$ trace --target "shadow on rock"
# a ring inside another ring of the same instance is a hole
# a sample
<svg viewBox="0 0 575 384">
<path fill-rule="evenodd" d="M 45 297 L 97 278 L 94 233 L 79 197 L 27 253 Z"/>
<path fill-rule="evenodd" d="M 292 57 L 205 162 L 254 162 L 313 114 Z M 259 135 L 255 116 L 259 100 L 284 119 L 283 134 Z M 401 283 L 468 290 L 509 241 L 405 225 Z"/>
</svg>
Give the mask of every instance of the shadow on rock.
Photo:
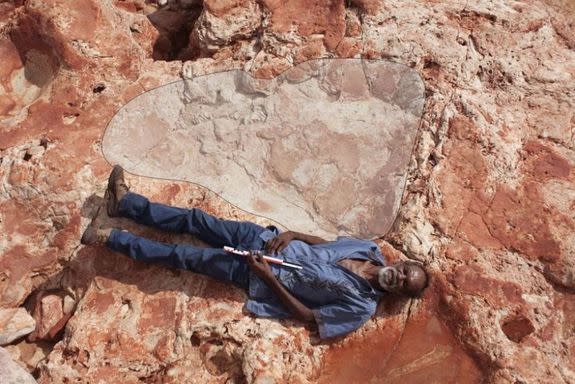
<svg viewBox="0 0 575 384">
<path fill-rule="evenodd" d="M 152 58 L 155 60 L 172 61 L 177 60 L 190 60 L 196 58 L 197 54 L 189 45 L 191 32 L 195 22 L 201 14 L 202 9 L 202 5 L 196 5 L 181 9 L 176 10 L 166 9 L 160 9 L 148 16 L 149 21 L 160 34 L 154 44 L 153 49 Z"/>
</svg>

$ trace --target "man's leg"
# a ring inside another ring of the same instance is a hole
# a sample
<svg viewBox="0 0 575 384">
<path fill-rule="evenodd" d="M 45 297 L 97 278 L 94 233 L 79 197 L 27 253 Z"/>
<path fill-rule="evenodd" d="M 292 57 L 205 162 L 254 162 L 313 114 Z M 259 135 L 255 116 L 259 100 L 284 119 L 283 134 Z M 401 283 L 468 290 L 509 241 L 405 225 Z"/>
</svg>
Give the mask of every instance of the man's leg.
<svg viewBox="0 0 575 384">
<path fill-rule="evenodd" d="M 243 258 L 229 254 L 221 249 L 213 248 L 202 248 L 190 245 L 168 244 L 152 241 L 145 238 L 136 236 L 126 231 L 112 230 L 106 242 L 107 247 L 113 250 L 127 255 L 136 260 L 161 264 L 172 268 L 185 269 L 212 277 L 222 281 L 229 281 L 243 288 L 247 289 L 249 285 L 249 266 Z"/>
<path fill-rule="evenodd" d="M 248 248 L 257 241 L 259 235 L 266 229 L 254 223 L 223 220 L 208 214 L 200 209 L 195 208 L 189 209 L 174 207 L 158 203 L 152 203 L 146 197 L 129 192 L 119 201 L 118 212 L 120 216 L 127 217 L 139 223 L 167 231 L 179 233 L 189 233 L 196 236 L 201 240 L 216 248 L 227 246 Z"/>
<path fill-rule="evenodd" d="M 265 228 L 252 223 L 221 220 L 205 213 L 198 209 L 183 209 L 155 203 L 150 203 L 147 198 L 133 193 L 129 193 L 124 178 L 124 172 L 121 166 L 115 165 L 109 177 L 106 198 L 107 211 L 110 216 L 122 216 L 130 218 L 137 222 L 164 230 L 181 233 L 191 233 L 207 243 L 215 247 L 232 246 L 246 249 L 259 243 L 259 236 Z"/>
</svg>

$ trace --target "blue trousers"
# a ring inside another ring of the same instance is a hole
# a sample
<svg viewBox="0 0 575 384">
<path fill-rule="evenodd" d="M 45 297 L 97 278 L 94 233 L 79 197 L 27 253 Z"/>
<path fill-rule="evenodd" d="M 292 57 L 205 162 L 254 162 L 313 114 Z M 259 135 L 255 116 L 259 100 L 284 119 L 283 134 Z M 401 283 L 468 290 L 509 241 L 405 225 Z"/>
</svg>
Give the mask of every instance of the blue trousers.
<svg viewBox="0 0 575 384">
<path fill-rule="evenodd" d="M 263 248 L 263 241 L 259 235 L 266 229 L 254 223 L 222 220 L 210 215 L 199 209 L 184 209 L 151 202 L 143 196 L 129 192 L 119 201 L 119 214 L 142 224 L 166 231 L 178 233 L 190 233 L 214 248 L 204 248 L 191 245 L 161 243 L 137 236 L 126 231 L 113 230 L 107 241 L 108 248 L 127 255 L 136 260 L 162 264 L 169 267 L 194 271 L 221 280 L 231 282 L 245 289 L 249 288 L 249 266 L 244 257 L 227 253 L 221 247 L 228 246 L 246 250 Z"/>
</svg>

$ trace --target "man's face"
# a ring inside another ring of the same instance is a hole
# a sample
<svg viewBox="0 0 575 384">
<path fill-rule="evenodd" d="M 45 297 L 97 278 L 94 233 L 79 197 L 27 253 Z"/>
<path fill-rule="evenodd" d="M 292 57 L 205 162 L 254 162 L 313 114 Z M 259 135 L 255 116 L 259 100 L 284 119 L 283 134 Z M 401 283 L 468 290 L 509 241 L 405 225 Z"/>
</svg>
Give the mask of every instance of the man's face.
<svg viewBox="0 0 575 384">
<path fill-rule="evenodd" d="M 389 292 L 405 294 L 409 295 L 418 293 L 425 287 L 427 278 L 425 272 L 422 267 L 416 265 L 403 262 L 399 262 L 391 266 L 383 267 L 379 270 L 378 277 L 379 283 L 384 290 Z"/>
</svg>

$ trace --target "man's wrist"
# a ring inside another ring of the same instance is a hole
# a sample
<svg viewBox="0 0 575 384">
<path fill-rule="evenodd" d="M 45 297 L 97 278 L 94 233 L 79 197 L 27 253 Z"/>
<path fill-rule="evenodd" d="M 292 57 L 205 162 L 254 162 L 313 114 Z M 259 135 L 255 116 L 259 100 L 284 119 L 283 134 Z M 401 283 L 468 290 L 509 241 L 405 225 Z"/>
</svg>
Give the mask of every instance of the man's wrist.
<svg viewBox="0 0 575 384">
<path fill-rule="evenodd" d="M 277 282 L 277 280 L 274 274 L 272 272 L 271 274 L 267 274 L 263 276 L 262 277 L 262 278 L 267 284 L 271 285 Z"/>
</svg>

